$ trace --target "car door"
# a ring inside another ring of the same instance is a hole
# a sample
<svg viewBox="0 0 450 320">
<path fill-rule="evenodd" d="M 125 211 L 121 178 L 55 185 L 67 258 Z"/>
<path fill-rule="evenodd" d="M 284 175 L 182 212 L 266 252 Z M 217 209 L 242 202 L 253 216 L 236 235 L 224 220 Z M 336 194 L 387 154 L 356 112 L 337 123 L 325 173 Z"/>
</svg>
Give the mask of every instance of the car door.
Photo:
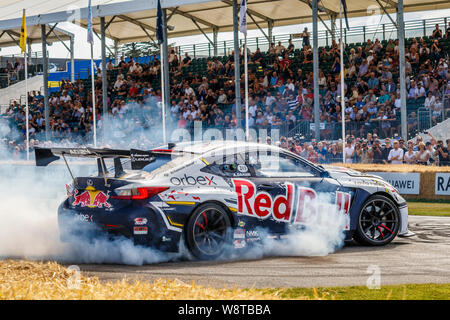
<svg viewBox="0 0 450 320">
<path fill-rule="evenodd" d="M 321 176 L 319 170 L 312 165 L 298 157 L 284 152 L 278 153 L 269 153 L 262 154 L 258 154 L 256 160 L 254 155 L 249 155 L 247 164 L 252 172 L 251 182 L 255 185 L 255 197 L 252 198 L 254 206 L 254 211 L 258 213 L 258 206 L 261 202 L 258 198 L 258 194 L 267 195 L 270 200 L 272 213 L 269 219 L 257 219 L 261 225 L 267 228 L 274 233 L 284 233 L 288 224 L 298 223 L 302 222 L 301 212 L 304 204 L 319 194 L 327 193 L 330 202 L 335 201 L 335 192 L 339 188 L 339 184 L 333 179 Z"/>
</svg>

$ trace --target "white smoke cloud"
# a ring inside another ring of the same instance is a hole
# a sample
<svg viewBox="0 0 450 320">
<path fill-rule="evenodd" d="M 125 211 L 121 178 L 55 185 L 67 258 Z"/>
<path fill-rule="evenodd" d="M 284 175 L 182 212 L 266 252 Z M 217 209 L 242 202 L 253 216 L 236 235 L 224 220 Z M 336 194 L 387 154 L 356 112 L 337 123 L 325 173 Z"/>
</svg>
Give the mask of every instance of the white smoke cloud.
<svg viewBox="0 0 450 320">
<path fill-rule="evenodd" d="M 164 253 L 150 248 L 134 245 L 132 241 L 124 238 L 112 240 L 105 237 L 93 239 L 75 239 L 70 243 L 60 242 L 57 218 L 57 208 L 65 196 L 65 185 L 71 178 L 63 162 L 45 167 L 36 167 L 31 164 L 19 165 L 10 161 L 4 162 L 0 163 L 0 192 L 1 196 L 0 207 L 0 258 L 24 258 L 75 263 L 111 263 L 141 265 L 178 259 L 180 255 Z M 320 256 L 329 254 L 343 246 L 344 238 L 343 227 L 345 223 L 344 215 L 336 211 L 334 203 L 320 207 L 320 219 L 313 221 L 303 230 L 292 230 L 286 239 L 276 240 L 268 238 L 266 230 L 258 230 L 262 240 L 258 245 L 251 246 L 246 250 L 231 250 L 221 259 L 252 259 L 267 256 Z M 113 147 L 137 148 L 148 149 L 161 143 L 160 128 L 149 126 L 143 129 L 135 129 L 141 127 L 130 125 L 139 119 L 134 115 L 127 118 L 127 127 L 123 123 L 124 119 L 109 119 L 103 123 L 107 129 L 100 134 L 101 145 Z M 70 164 L 75 176 L 86 176 L 96 169 L 95 164 L 90 167 Z M 13 136 L 19 134 L 0 122 L 0 138 Z M 317 202 L 312 206 L 319 210 L 318 204 L 331 203 L 331 194 L 318 194 Z M 6 148 L 0 146 L 1 159 L 12 159 Z M 121 129 L 126 128 L 122 135 L 117 136 Z"/>
</svg>

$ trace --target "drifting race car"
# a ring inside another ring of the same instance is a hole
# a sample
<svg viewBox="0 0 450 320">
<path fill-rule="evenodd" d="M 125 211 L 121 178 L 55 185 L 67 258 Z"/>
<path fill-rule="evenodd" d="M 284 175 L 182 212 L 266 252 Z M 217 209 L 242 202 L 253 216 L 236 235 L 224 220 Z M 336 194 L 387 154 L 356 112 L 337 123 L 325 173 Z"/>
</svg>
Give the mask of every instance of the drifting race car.
<svg viewBox="0 0 450 320">
<path fill-rule="evenodd" d="M 174 145 L 149 151 L 82 148 L 35 148 L 36 164 L 43 167 L 63 156 L 69 170 L 66 157 L 97 158 L 98 174 L 87 177 L 72 177 L 73 181 L 67 185 L 67 197 L 57 210 L 61 239 L 67 239 L 68 235 L 79 232 L 78 227 L 84 225 L 93 225 L 108 233 L 121 235 L 133 239 L 136 244 L 146 245 L 170 252 L 178 252 L 181 243 L 198 259 L 214 259 L 222 254 L 226 245 L 241 247 L 257 238 L 262 227 L 271 237 L 281 237 L 288 234 L 292 228 L 304 225 L 306 215 L 321 216 L 321 209 L 310 205 L 323 193 L 329 194 L 329 203 L 347 219 L 343 231 L 348 242 L 354 240 L 365 245 L 380 246 L 388 244 L 398 235 L 408 236 L 408 210 L 406 202 L 390 184 L 380 178 L 344 168 L 318 166 L 289 151 L 274 146 L 248 142 L 215 142 Z M 114 166 L 107 167 L 105 161 L 114 161 Z"/>
</svg>

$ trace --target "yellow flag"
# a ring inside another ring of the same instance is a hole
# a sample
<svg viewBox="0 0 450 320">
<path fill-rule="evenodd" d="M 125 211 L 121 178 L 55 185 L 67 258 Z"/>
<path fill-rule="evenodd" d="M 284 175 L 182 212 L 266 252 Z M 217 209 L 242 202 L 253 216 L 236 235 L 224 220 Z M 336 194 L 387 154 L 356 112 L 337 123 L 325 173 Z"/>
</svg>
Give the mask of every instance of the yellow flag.
<svg viewBox="0 0 450 320">
<path fill-rule="evenodd" d="M 21 30 L 20 37 L 20 41 L 19 45 L 21 49 L 21 53 L 22 53 L 26 51 L 26 43 L 27 37 L 26 22 L 25 13 L 25 9 L 23 9 L 23 14 Z"/>
</svg>

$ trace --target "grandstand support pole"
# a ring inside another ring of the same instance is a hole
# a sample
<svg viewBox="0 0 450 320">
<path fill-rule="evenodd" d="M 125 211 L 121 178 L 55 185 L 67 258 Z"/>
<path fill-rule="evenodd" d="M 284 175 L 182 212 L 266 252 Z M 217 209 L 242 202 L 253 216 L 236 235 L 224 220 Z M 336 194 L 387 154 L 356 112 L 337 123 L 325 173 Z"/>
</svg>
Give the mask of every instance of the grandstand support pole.
<svg viewBox="0 0 450 320">
<path fill-rule="evenodd" d="M 73 83 L 75 80 L 75 69 L 74 65 L 75 61 L 74 56 L 74 36 L 73 34 L 70 38 L 70 52 L 71 70 L 71 82 Z"/>
<path fill-rule="evenodd" d="M 26 121 L 26 149 L 27 161 L 31 160 L 30 159 L 30 155 L 29 136 L 29 114 L 28 93 L 28 62 L 27 53 L 25 49 L 24 54 L 25 84 L 25 95 Z"/>
<path fill-rule="evenodd" d="M 408 134 L 407 121 L 406 92 L 406 81 L 405 58 L 405 46 L 404 13 L 403 0 L 398 0 L 397 17 L 398 32 L 399 46 L 399 56 L 400 86 L 401 108 L 401 135 L 403 139 L 408 140 L 407 132 Z"/>
<path fill-rule="evenodd" d="M 214 28 L 213 31 L 213 42 L 214 50 L 213 52 L 215 57 L 219 56 L 218 55 L 218 36 L 219 30 L 218 28 Z"/>
<path fill-rule="evenodd" d="M 163 13 L 163 22 L 164 26 L 163 30 L 164 40 L 163 44 L 164 50 L 164 74 L 165 94 L 166 107 L 170 102 L 170 91 L 169 74 L 168 53 L 168 49 L 167 18 L 167 9 L 162 9 Z"/>
<path fill-rule="evenodd" d="M 101 56 L 102 62 L 101 60 L 102 66 L 102 92 L 103 114 L 103 118 L 102 125 L 103 123 L 103 128 L 105 131 L 104 122 L 107 118 L 108 112 L 108 108 L 107 85 L 107 81 L 106 58 L 106 43 L 105 28 L 105 18 L 101 16 L 100 20 L 101 28 Z"/>
<path fill-rule="evenodd" d="M 270 45 L 273 41 L 273 22 L 274 21 L 270 20 L 268 22 L 268 32 L 269 44 L 269 48 L 270 46 Z"/>
<path fill-rule="evenodd" d="M 96 123 L 96 111 L 95 82 L 94 60 L 93 59 L 93 43 L 90 44 L 91 56 L 91 89 L 92 97 L 93 117 L 93 131 L 94 147 L 97 147 Z"/>
<path fill-rule="evenodd" d="M 244 58 L 245 72 L 245 123 L 246 125 L 245 130 L 246 141 L 249 141 L 250 136 L 249 135 L 249 114 L 248 116 L 249 108 L 249 103 L 248 98 L 249 100 L 248 87 L 248 60 L 247 39 L 247 35 L 245 34 Z"/>
<path fill-rule="evenodd" d="M 241 100 L 240 79 L 240 56 L 239 52 L 240 50 L 239 46 L 238 23 L 238 9 L 237 0 L 233 0 L 233 29 L 234 51 L 235 77 L 235 96 L 236 118 L 236 129 L 241 128 Z"/>
<path fill-rule="evenodd" d="M 319 84 L 319 63 L 318 40 L 318 0 L 312 0 L 312 17 L 313 39 L 313 78 L 314 104 L 314 113 L 315 133 L 315 137 L 316 141 L 320 141 L 320 107 Z"/>
<path fill-rule="evenodd" d="M 162 122 L 162 126 L 163 144 L 165 145 L 167 140 L 166 137 L 166 129 L 165 108 L 165 99 L 164 70 L 163 72 L 164 67 L 163 48 L 163 44 L 161 44 L 160 47 L 160 53 L 161 59 L 160 57 L 161 66 L 160 64 L 161 82 L 161 102 Z"/>
<path fill-rule="evenodd" d="M 170 89 L 169 76 L 168 53 L 168 44 L 167 23 L 167 9 L 162 9 L 163 33 L 163 39 L 161 55 L 162 67 L 163 76 L 162 80 L 164 84 L 164 93 L 162 93 L 164 96 L 162 108 L 163 114 L 163 141 L 165 145 L 167 143 L 166 132 L 166 119 L 165 115 L 166 111 L 166 107 L 170 102 Z"/>
<path fill-rule="evenodd" d="M 335 40 L 336 30 L 336 18 L 337 18 L 336 14 L 333 14 L 330 16 L 331 20 L 330 18 L 331 28 L 331 39 L 334 40 Z"/>
<path fill-rule="evenodd" d="M 117 66 L 119 62 L 119 58 L 118 54 L 119 56 L 118 49 L 118 41 L 116 40 L 114 40 L 114 55 L 115 61 L 114 65 Z"/>
<path fill-rule="evenodd" d="M 50 135 L 49 117 L 48 94 L 48 65 L 47 48 L 47 44 L 46 25 L 42 23 L 41 28 L 41 37 L 42 47 L 43 69 L 43 76 L 44 98 L 44 103 L 45 125 L 45 133 L 46 139 L 48 142 Z"/>
<path fill-rule="evenodd" d="M 344 48 L 343 41 L 343 35 L 342 12 L 342 1 L 339 1 L 340 7 L 339 6 L 340 28 L 340 67 L 341 89 L 340 95 L 341 99 L 341 110 L 342 132 L 343 155 L 343 163 L 347 162 L 346 161 L 346 157 L 344 149 L 345 147 L 345 93 L 344 70 L 344 57 L 343 52 Z"/>
</svg>

